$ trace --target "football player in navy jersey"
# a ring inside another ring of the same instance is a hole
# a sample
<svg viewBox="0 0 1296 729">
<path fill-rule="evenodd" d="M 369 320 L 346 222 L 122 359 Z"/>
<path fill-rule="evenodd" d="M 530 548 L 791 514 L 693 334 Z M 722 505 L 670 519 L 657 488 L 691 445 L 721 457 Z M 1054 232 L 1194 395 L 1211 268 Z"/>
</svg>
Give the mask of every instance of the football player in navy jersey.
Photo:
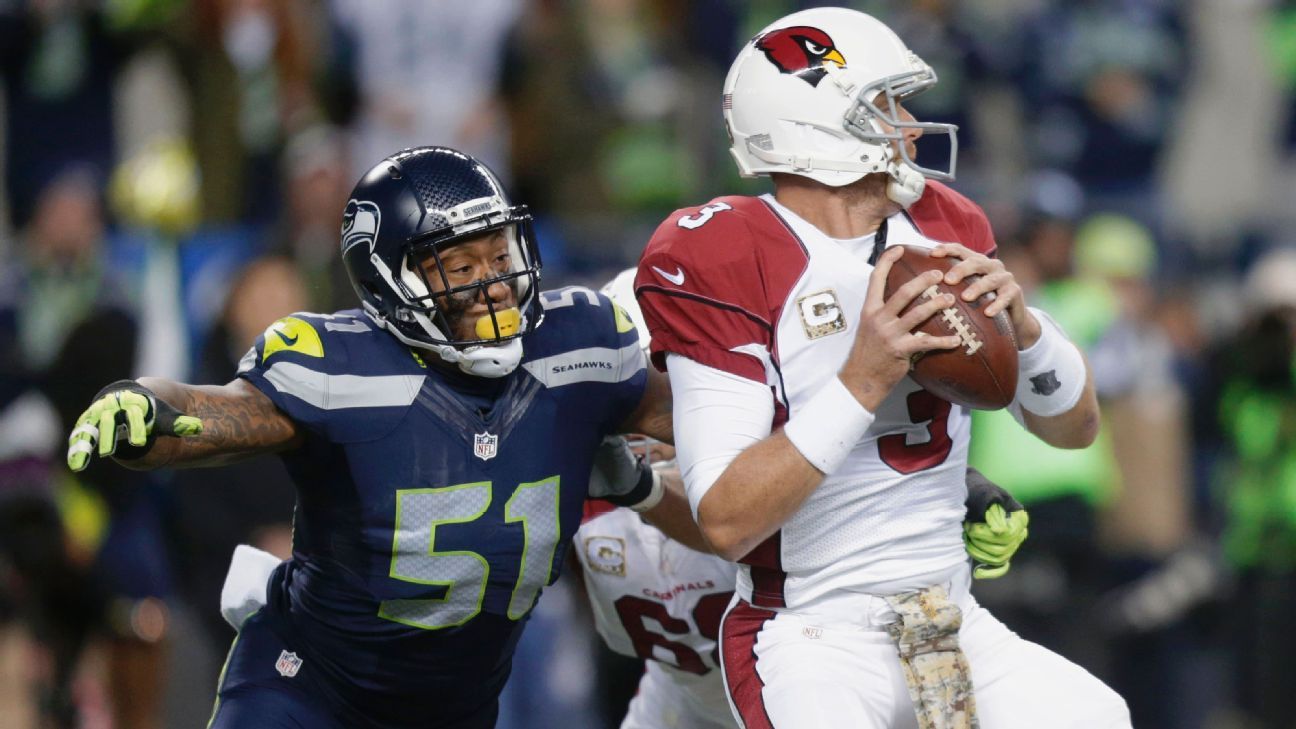
<svg viewBox="0 0 1296 729">
<path fill-rule="evenodd" d="M 525 207 L 511 205 L 496 177 L 481 163 L 452 149 L 428 147 L 402 151 L 378 163 L 358 183 L 343 215 L 341 242 L 344 260 L 362 307 L 332 314 L 296 314 L 273 323 L 241 361 L 236 379 L 225 386 L 194 386 L 153 378 L 113 383 L 100 392 L 70 435 L 68 463 L 79 471 L 97 454 L 132 468 L 215 465 L 258 453 L 280 452 L 297 486 L 292 558 L 275 569 L 267 585 L 265 607 L 243 621 L 222 675 L 211 727 L 492 727 L 514 647 L 541 589 L 555 580 L 588 496 L 648 511 L 657 523 L 697 532 L 683 494 L 629 456 L 623 441 L 602 445 L 611 433 L 636 432 L 671 441 L 670 395 L 664 377 L 647 368 L 632 321 L 605 296 L 584 288 L 538 291 L 540 259 Z"/>
</svg>

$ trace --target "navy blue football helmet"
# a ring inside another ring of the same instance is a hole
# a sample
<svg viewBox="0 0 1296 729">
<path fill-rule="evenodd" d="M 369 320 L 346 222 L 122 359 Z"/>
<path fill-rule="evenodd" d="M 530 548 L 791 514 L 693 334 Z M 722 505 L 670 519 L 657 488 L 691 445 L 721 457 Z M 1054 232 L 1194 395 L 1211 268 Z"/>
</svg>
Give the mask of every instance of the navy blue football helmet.
<svg viewBox="0 0 1296 729">
<path fill-rule="evenodd" d="M 469 373 L 497 378 L 514 370 L 521 358 L 521 337 L 538 326 L 544 313 L 535 303 L 542 264 L 527 207 L 510 203 L 497 177 L 480 160 L 446 147 L 421 147 L 400 151 L 372 167 L 355 186 L 343 216 L 341 239 L 343 261 L 364 310 L 371 318 L 409 346 L 430 350 Z M 459 243 L 494 230 L 502 230 L 508 242 L 508 263 L 505 271 L 464 285 L 452 286 L 440 254 Z M 450 316 L 455 301 L 466 298 L 486 301 L 492 326 L 485 329 L 497 336 L 457 340 Z M 485 291 L 499 282 L 511 287 L 518 303 L 520 325 L 505 323 L 510 316 L 499 311 Z M 440 275 L 439 286 L 433 286 L 428 275 Z"/>
</svg>

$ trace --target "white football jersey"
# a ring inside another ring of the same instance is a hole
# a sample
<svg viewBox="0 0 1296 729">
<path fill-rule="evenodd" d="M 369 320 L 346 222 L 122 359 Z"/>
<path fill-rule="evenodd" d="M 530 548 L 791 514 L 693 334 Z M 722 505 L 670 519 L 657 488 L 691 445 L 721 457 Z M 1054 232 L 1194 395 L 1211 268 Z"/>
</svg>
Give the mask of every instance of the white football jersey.
<svg viewBox="0 0 1296 729">
<path fill-rule="evenodd" d="M 575 546 L 599 633 L 612 651 L 649 660 L 678 690 L 678 701 L 656 700 L 648 704 L 670 714 L 661 718 L 661 726 L 686 727 L 734 726 L 725 694 L 718 655 L 719 624 L 733 594 L 737 566 L 714 555 L 697 552 L 673 540 L 631 510 L 593 501 L 587 503 L 586 517 L 575 536 Z"/>
<path fill-rule="evenodd" d="M 851 242 L 834 241 L 769 197 L 734 197 L 677 212 L 659 227 L 641 261 L 635 289 L 651 332 L 654 361 L 661 365 L 667 352 L 769 386 L 775 413 L 768 431 L 777 429 L 837 373 L 850 351 L 873 267 L 869 258 L 880 248 L 874 236 Z M 807 609 L 820 602 L 855 593 L 891 593 L 930 585 L 966 565 L 961 528 L 964 515 L 966 458 L 970 429 L 970 413 L 929 393 L 905 377 L 878 409 L 875 421 L 839 471 L 826 478 L 782 528 L 744 558 L 736 589 L 743 598 L 760 607 Z M 921 201 L 886 221 L 883 246 L 905 244 L 932 247 L 941 242 L 959 242 L 974 250 L 993 255 L 993 238 L 983 213 L 970 201 L 940 183 L 930 183 Z M 689 483 L 694 504 L 702 497 Z"/>
</svg>

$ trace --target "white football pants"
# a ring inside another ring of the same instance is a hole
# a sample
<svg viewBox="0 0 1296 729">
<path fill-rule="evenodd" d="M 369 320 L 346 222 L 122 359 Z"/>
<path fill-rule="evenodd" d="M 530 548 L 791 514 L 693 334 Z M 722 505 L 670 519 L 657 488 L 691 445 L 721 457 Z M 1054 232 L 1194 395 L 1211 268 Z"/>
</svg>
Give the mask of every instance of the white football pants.
<svg viewBox="0 0 1296 729">
<path fill-rule="evenodd" d="M 728 696 L 741 725 L 749 729 L 917 729 L 917 722 L 895 646 L 883 626 L 896 616 L 879 596 L 858 595 L 859 619 L 845 620 L 758 608 L 736 598 L 722 623 L 722 663 Z M 1022 639 L 976 603 L 969 592 L 966 569 L 947 585 L 951 596 L 964 612 L 959 641 L 971 667 L 980 729 L 1131 729 L 1130 713 L 1120 696 L 1085 670 L 1045 648 Z"/>
</svg>

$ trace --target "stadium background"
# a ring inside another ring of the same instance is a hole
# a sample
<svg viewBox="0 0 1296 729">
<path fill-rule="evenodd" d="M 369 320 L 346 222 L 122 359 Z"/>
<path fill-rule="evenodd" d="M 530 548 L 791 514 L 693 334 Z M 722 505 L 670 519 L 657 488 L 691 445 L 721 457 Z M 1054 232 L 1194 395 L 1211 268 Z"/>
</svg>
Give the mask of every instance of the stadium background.
<svg viewBox="0 0 1296 729">
<path fill-rule="evenodd" d="M 142 475 L 95 467 L 76 479 L 61 465 L 68 423 L 104 382 L 144 373 L 212 383 L 228 381 L 238 356 L 269 321 L 291 311 L 347 308 L 354 299 L 336 258 L 340 210 L 359 171 L 404 145 L 449 144 L 487 159 L 536 214 L 547 285 L 600 284 L 634 260 L 657 223 L 675 207 L 765 185 L 736 179 L 719 116 L 719 86 L 736 49 L 765 23 L 791 10 L 825 3 L 752 0 L 0 0 L 4 192 L 0 208 L 0 726 L 182 727 L 203 725 L 230 633 L 215 604 L 229 551 L 242 540 L 286 554 L 292 489 L 273 458 L 218 470 Z M 1296 2 L 1281 0 L 881 0 L 854 4 L 887 22 L 939 72 L 940 85 L 910 105 L 917 117 L 960 124 L 959 189 L 984 205 L 995 226 L 1002 256 L 1029 289 L 1028 299 L 1061 319 L 1092 360 L 1106 418 L 1103 440 L 1086 452 L 1062 454 L 1025 443 L 995 415 L 979 417 L 975 462 L 1032 510 L 1031 538 L 1006 578 L 977 586 L 979 597 L 1018 631 L 1082 663 L 1124 694 L 1141 729 L 1296 727 L 1296 268 Z M 569 576 L 546 594 L 518 655 L 500 727 L 614 727 L 638 669 L 598 647 L 578 584 Z"/>
</svg>

